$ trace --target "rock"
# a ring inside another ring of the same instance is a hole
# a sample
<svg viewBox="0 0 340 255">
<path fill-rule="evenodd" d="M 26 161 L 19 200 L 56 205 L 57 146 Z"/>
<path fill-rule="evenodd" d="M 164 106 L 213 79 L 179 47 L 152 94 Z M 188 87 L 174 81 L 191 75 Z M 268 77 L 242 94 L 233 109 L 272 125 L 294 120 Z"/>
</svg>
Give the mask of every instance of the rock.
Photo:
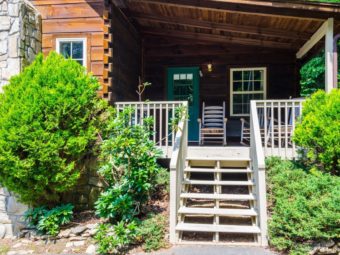
<svg viewBox="0 0 340 255">
<path fill-rule="evenodd" d="M 88 254 L 95 254 L 96 253 L 96 249 L 95 245 L 92 244 L 88 246 L 85 253 Z"/>
<path fill-rule="evenodd" d="M 72 241 L 79 241 L 86 240 L 86 237 L 81 236 L 78 236 L 74 237 L 70 237 L 69 240 Z"/>
<path fill-rule="evenodd" d="M 85 243 L 85 241 L 73 241 L 75 242 L 70 242 L 66 243 L 66 247 L 65 245 L 66 248 L 74 247 L 83 246 Z"/>
<path fill-rule="evenodd" d="M 12 248 L 18 248 L 22 246 L 24 244 L 20 243 L 17 243 L 13 245 Z"/>
<path fill-rule="evenodd" d="M 25 255 L 32 254 L 35 252 L 32 250 L 19 250 L 15 251 L 10 251 L 6 254 L 9 255 Z"/>
<path fill-rule="evenodd" d="M 335 245 L 335 242 L 332 240 L 325 240 L 327 241 L 322 241 L 320 244 L 321 247 L 331 247 Z"/>
<path fill-rule="evenodd" d="M 68 238 L 70 236 L 71 232 L 71 230 L 70 229 L 66 229 L 61 231 L 60 232 L 58 235 L 58 237 L 63 238 Z"/>
<path fill-rule="evenodd" d="M 79 235 L 85 231 L 86 229 L 87 231 L 87 227 L 83 226 L 76 226 L 78 227 L 71 228 L 71 233 L 76 234 L 74 235 Z"/>
<path fill-rule="evenodd" d="M 6 228 L 4 224 L 0 224 L 0 239 L 4 238 L 6 234 Z"/>
</svg>

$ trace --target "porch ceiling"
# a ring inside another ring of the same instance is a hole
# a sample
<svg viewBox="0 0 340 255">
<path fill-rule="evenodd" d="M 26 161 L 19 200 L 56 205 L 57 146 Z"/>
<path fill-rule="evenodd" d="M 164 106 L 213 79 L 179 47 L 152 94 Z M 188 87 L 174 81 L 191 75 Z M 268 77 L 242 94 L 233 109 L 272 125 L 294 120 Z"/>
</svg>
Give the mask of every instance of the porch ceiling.
<svg viewBox="0 0 340 255">
<path fill-rule="evenodd" d="M 128 0 L 112 0 L 137 27 L 143 36 L 148 39 L 155 36 L 184 42 L 188 41 L 197 44 L 233 45 L 259 47 L 283 50 L 296 51 L 306 42 L 328 17 L 335 17 L 335 32 L 340 32 L 340 4 L 319 4 L 296 1 L 290 3 L 286 1 L 230 0 Z M 225 51 L 223 47 L 211 49 L 216 52 Z M 190 52 L 190 45 L 186 52 Z"/>
</svg>

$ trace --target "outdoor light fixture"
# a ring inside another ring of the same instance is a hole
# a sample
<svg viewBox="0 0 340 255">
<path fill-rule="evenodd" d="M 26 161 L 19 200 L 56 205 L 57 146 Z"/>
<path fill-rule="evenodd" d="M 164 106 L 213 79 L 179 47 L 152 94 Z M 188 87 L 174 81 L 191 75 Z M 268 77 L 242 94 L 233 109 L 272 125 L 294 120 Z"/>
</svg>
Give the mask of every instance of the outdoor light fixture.
<svg viewBox="0 0 340 255">
<path fill-rule="evenodd" d="M 211 62 L 210 61 L 207 65 L 207 68 L 208 72 L 212 72 L 213 68 L 213 66 Z"/>
</svg>

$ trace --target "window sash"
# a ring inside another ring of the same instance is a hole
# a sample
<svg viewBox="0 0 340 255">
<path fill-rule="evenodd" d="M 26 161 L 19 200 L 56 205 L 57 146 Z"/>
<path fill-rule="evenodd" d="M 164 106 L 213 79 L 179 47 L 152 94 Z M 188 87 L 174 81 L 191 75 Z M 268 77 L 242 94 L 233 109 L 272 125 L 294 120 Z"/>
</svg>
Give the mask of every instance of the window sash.
<svg viewBox="0 0 340 255">
<path fill-rule="evenodd" d="M 239 109 L 240 103 L 234 103 L 234 95 L 261 95 L 264 100 L 266 97 L 266 87 L 267 71 L 265 67 L 259 67 L 261 68 L 255 67 L 257 68 L 231 68 L 230 71 L 230 116 L 249 116 L 251 112 L 247 113 L 235 113 L 235 108 Z M 254 82 L 261 82 L 260 90 L 255 90 L 255 86 Z M 256 76 L 254 71 L 262 71 L 262 75 L 259 80 L 258 73 Z M 252 84 L 249 84 L 250 90 L 244 90 L 245 86 L 248 81 Z M 244 71 L 252 71 L 251 74 L 247 74 L 248 77 L 244 77 Z M 237 81 L 240 90 L 234 90 L 234 86 Z M 242 107 L 242 111 L 249 107 Z M 240 72 L 240 74 L 235 75 L 235 72 Z M 234 76 L 235 77 L 239 78 L 234 80 Z M 257 77 L 255 80 L 255 76 Z"/>
<path fill-rule="evenodd" d="M 87 53 L 87 47 L 86 38 L 57 38 L 56 41 L 56 49 L 57 53 L 61 54 L 61 43 L 70 43 L 70 58 L 76 61 L 82 61 L 83 66 L 87 67 L 87 57 L 86 59 Z M 72 57 L 73 53 L 73 43 L 80 43 L 78 42 L 82 43 L 82 58 L 74 58 Z"/>
</svg>

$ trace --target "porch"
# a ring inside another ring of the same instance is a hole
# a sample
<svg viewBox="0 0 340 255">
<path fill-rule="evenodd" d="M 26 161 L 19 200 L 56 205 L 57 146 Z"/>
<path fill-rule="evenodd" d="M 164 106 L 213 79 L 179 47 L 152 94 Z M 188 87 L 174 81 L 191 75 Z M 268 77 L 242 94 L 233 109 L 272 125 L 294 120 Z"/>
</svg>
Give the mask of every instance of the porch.
<svg viewBox="0 0 340 255">
<path fill-rule="evenodd" d="M 309 56 L 324 47 L 326 68 L 325 88 L 328 92 L 334 87 L 333 52 L 333 34 L 340 30 L 340 9 L 334 5 L 291 3 L 275 1 L 216 1 L 212 0 L 202 1 L 164 0 L 122 1 L 116 0 L 108 16 L 108 40 L 114 40 L 114 44 L 108 44 L 107 52 L 113 55 L 122 50 L 130 53 L 115 59 L 107 78 L 116 79 L 111 98 L 119 111 L 129 105 L 134 111 L 130 119 L 132 125 L 141 124 L 146 116 L 154 119 L 152 140 L 164 151 L 164 157 L 170 159 L 170 242 L 175 243 L 186 243 L 188 233 L 194 233 L 195 243 L 217 243 L 246 244 L 237 236 L 246 235 L 247 244 L 267 246 L 267 235 L 266 187 L 265 176 L 265 157 L 272 155 L 288 158 L 296 158 L 296 147 L 292 139 L 296 123 L 302 112 L 303 99 L 296 99 L 299 95 L 299 68 Z M 197 146 L 199 132 L 197 119 L 201 116 L 203 102 L 212 106 L 226 104 L 225 116 L 228 120 L 226 131 L 228 146 Z M 151 82 L 152 86 L 146 89 L 141 101 L 137 102 L 136 88 L 139 83 L 138 76 L 144 81 Z M 128 26 L 128 36 L 115 33 L 123 28 L 119 24 L 118 15 Z M 175 127 L 172 123 L 179 107 L 183 107 L 187 114 L 181 115 Z M 241 117 L 247 120 L 248 127 L 242 126 Z M 239 143 L 244 136 L 248 136 L 244 146 Z M 210 238 L 204 239 L 198 236 L 202 233 Z M 140 57 L 141 61 L 134 61 L 132 57 Z"/>
</svg>

